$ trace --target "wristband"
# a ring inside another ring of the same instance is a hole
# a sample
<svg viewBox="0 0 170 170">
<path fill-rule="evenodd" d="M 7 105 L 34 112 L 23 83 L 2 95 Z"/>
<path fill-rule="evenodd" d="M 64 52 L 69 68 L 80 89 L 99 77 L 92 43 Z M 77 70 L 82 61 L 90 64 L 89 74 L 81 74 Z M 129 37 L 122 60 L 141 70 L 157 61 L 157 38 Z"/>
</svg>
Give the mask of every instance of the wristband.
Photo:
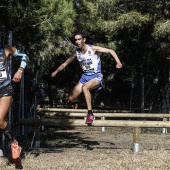
<svg viewBox="0 0 170 170">
<path fill-rule="evenodd" d="M 22 73 L 24 72 L 20 69 L 17 70 Z"/>
</svg>

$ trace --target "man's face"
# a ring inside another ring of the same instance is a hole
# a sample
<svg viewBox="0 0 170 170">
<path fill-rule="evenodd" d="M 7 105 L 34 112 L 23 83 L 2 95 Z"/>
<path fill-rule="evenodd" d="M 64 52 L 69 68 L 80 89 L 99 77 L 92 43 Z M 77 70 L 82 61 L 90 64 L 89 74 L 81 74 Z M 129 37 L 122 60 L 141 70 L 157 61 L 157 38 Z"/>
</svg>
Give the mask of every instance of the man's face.
<svg viewBox="0 0 170 170">
<path fill-rule="evenodd" d="M 81 36 L 83 35 L 76 35 L 75 38 L 75 44 L 76 44 L 78 48 L 82 48 L 84 44 L 85 39 Z"/>
</svg>

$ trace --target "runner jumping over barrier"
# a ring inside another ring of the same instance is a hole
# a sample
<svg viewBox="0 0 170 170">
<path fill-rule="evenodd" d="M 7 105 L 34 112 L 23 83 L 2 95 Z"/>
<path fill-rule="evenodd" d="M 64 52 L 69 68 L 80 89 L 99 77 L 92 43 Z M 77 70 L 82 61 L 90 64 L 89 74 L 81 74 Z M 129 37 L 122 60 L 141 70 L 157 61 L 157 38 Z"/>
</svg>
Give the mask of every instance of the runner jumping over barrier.
<svg viewBox="0 0 170 170">
<path fill-rule="evenodd" d="M 101 64 L 100 57 L 98 53 L 110 53 L 116 61 L 117 65 L 116 66 L 118 69 L 122 67 L 122 65 L 117 55 L 114 50 L 88 44 L 84 43 L 86 42 L 86 38 L 84 37 L 82 33 L 76 33 L 74 37 L 75 41 L 76 46 L 77 44 L 78 49 L 62 64 L 51 74 L 51 78 L 52 77 L 56 76 L 57 73 L 62 70 L 67 66 L 77 57 L 78 60 L 83 71 L 83 73 L 80 80 L 76 86 L 74 88 L 68 100 L 71 102 L 75 101 L 82 92 L 84 93 L 86 103 L 88 111 L 87 118 L 85 123 L 88 124 L 92 124 L 94 119 L 93 111 L 92 110 L 91 97 L 90 90 L 98 89 L 99 91 L 102 87 L 102 84 L 103 76 L 101 72 Z"/>
<path fill-rule="evenodd" d="M 15 168 L 18 169 L 22 169 L 22 167 L 20 157 L 21 148 L 13 135 L 11 130 L 11 126 L 9 122 L 5 120 L 5 116 L 6 116 L 10 108 L 12 102 L 13 94 L 14 93 L 13 88 L 11 85 L 11 81 L 13 80 L 13 82 L 20 82 L 22 75 L 27 64 L 29 60 L 28 56 L 25 54 L 19 52 L 16 48 L 9 45 L 2 46 L 4 45 L 2 43 L 0 46 L 0 109 L 0 128 L 8 141 L 11 145 L 11 147 L 13 162 L 15 164 Z M 10 73 L 10 60 L 12 60 L 11 56 L 12 57 L 18 57 L 16 56 L 21 57 L 21 61 L 20 66 L 14 75 L 12 80 Z"/>
</svg>

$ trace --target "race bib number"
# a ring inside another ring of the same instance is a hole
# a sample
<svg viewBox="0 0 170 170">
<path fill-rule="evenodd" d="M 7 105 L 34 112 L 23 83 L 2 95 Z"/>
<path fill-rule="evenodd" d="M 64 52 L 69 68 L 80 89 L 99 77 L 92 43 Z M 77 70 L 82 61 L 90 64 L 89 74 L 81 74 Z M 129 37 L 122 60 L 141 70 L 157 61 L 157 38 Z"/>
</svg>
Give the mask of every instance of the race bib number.
<svg viewBox="0 0 170 170">
<path fill-rule="evenodd" d="M 0 83 L 7 79 L 7 74 L 5 69 L 0 69 Z"/>
<path fill-rule="evenodd" d="M 84 72 L 93 71 L 94 71 L 94 65 L 91 60 L 90 58 L 89 60 L 83 61 L 81 62 L 81 66 Z"/>
</svg>

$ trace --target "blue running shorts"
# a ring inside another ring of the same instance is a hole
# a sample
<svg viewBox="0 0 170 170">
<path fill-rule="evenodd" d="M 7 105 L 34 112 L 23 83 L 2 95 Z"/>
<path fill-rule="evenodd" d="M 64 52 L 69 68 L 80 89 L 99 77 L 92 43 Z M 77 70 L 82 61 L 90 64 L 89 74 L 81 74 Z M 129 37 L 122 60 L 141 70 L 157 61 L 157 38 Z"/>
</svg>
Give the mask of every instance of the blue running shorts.
<svg viewBox="0 0 170 170">
<path fill-rule="evenodd" d="M 100 86 L 96 89 L 98 90 L 101 90 L 103 85 L 102 81 L 103 79 L 103 75 L 100 73 L 95 73 L 91 75 L 87 75 L 87 73 L 83 73 L 85 74 L 82 74 L 80 81 L 80 83 L 84 84 L 92 79 L 95 79 L 100 82 Z"/>
</svg>

